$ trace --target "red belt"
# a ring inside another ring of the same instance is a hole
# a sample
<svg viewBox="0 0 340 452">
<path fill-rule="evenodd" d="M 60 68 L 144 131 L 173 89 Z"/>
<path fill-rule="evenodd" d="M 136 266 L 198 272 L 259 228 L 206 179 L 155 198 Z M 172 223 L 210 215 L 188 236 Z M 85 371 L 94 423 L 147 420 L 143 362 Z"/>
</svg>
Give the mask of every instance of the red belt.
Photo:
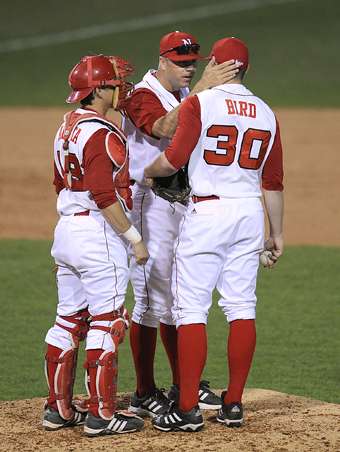
<svg viewBox="0 0 340 452">
<path fill-rule="evenodd" d="M 192 196 L 192 200 L 195 204 L 196 203 L 209 200 L 213 200 L 220 199 L 220 197 L 216 195 L 204 196 L 198 196 L 194 195 Z"/>
<path fill-rule="evenodd" d="M 89 216 L 90 212 L 90 210 L 87 210 L 85 211 L 74 213 L 74 216 Z"/>
</svg>

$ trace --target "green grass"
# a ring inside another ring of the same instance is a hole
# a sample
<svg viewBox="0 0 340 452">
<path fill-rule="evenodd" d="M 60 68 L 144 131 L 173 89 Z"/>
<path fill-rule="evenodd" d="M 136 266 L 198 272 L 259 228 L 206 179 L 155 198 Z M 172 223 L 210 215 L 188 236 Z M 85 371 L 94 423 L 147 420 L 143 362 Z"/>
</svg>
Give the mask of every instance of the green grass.
<svg viewBox="0 0 340 452">
<path fill-rule="evenodd" d="M 156 65 L 159 39 L 164 34 L 175 29 L 184 29 L 196 35 L 202 44 L 203 53 L 207 54 L 215 40 L 228 35 L 238 36 L 248 43 L 251 55 L 251 69 L 246 82 L 250 89 L 274 106 L 340 107 L 340 97 L 333 94 L 340 91 L 340 59 L 336 57 L 338 53 L 340 2 L 336 0 L 325 0 L 321 2 L 313 0 L 301 0 L 291 3 L 266 6 L 250 11 L 245 11 L 194 21 L 181 21 L 168 25 L 141 31 L 113 34 L 92 39 L 29 50 L 0 54 L 1 65 L 0 80 L 2 88 L 1 105 L 62 105 L 68 92 L 67 77 L 69 71 L 82 55 L 96 53 L 115 53 L 130 59 L 136 67 L 134 81 L 138 81 L 146 69 Z M 43 0 L 34 0 L 27 2 L 17 0 L 11 2 L 11 8 L 4 2 L 0 6 L 0 41 L 16 38 L 75 29 L 95 24 L 100 24 L 169 11 L 174 11 L 193 6 L 206 5 L 206 0 L 173 0 L 165 4 L 154 0 L 147 2 L 132 1 L 120 4 L 118 9 L 114 2 L 83 0 L 81 8 L 75 2 Z M 222 0 L 215 0 L 214 3 L 223 3 Z"/>
<path fill-rule="evenodd" d="M 248 382 L 248 387 L 266 388 L 310 397 L 332 402 L 340 402 L 339 384 L 340 366 L 339 358 L 340 331 L 338 326 L 340 282 L 338 274 L 340 255 L 340 248 L 306 247 L 288 247 L 277 268 L 271 271 L 261 270 L 258 287 L 258 316 L 257 321 L 258 341 L 254 362 Z M 45 396 L 46 386 L 43 373 L 44 335 L 54 321 L 56 304 L 56 294 L 52 260 L 49 256 L 50 243 L 46 241 L 12 240 L 0 240 L 0 247 L 0 300 L 2 311 L 2 324 L 0 330 L 0 341 L 2 348 L 0 379 L 0 399 L 6 400 Z M 211 311 L 208 325 L 209 347 L 208 361 L 204 377 L 210 380 L 212 387 L 221 388 L 225 386 L 227 378 L 227 370 L 225 354 L 227 327 L 223 316 L 215 302 Z M 119 391 L 132 391 L 134 387 L 134 373 L 127 339 L 120 350 Z M 170 373 L 163 349 L 160 343 L 157 349 L 156 368 L 157 381 L 159 385 L 169 387 Z M 83 394 L 83 352 L 79 359 L 78 379 L 75 391 Z M 131 290 L 126 303 L 132 308 Z"/>
</svg>

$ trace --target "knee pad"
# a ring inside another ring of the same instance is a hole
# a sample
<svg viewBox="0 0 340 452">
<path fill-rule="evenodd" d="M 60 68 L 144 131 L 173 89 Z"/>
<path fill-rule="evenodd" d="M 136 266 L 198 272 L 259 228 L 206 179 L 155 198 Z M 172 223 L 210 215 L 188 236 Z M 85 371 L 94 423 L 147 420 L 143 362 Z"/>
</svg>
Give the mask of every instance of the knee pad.
<svg viewBox="0 0 340 452">
<path fill-rule="evenodd" d="M 79 348 L 79 342 L 85 339 L 87 335 L 89 328 L 89 319 L 90 315 L 87 309 L 84 309 L 71 316 L 58 316 L 57 320 L 55 324 L 60 327 L 71 333 L 72 337 L 73 344 L 73 348 Z M 75 325 L 72 327 L 67 326 L 62 323 L 58 322 L 58 318 Z"/>
<path fill-rule="evenodd" d="M 119 345 L 123 342 L 125 335 L 126 329 L 128 329 L 130 321 L 128 311 L 122 306 L 119 310 L 108 313 L 92 316 L 90 326 L 90 330 L 100 330 L 110 334 L 112 340 L 113 346 L 113 351 L 117 351 Z M 94 324 L 94 322 L 99 322 L 99 321 L 108 323 L 108 326 Z"/>
</svg>

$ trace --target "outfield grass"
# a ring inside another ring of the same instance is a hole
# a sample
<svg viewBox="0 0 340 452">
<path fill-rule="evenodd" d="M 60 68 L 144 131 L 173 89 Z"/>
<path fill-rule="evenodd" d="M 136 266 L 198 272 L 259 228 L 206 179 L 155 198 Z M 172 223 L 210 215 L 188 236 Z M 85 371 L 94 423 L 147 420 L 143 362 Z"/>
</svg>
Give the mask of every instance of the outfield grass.
<svg viewBox="0 0 340 452">
<path fill-rule="evenodd" d="M 67 77 L 69 71 L 82 55 L 97 53 L 114 53 L 125 56 L 132 61 L 136 68 L 134 81 L 138 81 L 146 69 L 157 64 L 159 39 L 164 34 L 175 29 L 184 29 L 196 35 L 202 44 L 203 53 L 207 55 L 213 42 L 221 37 L 233 35 L 244 39 L 249 45 L 251 57 L 251 69 L 247 78 L 247 86 L 273 106 L 340 107 L 340 97 L 333 94 L 340 91 L 340 59 L 335 57 L 338 53 L 340 1 L 336 0 L 297 0 L 292 2 L 260 7 L 249 11 L 242 11 L 194 21 L 181 21 L 171 24 L 138 31 L 119 33 L 90 39 L 34 49 L 0 54 L 1 63 L 0 82 L 2 88 L 1 105 L 62 105 L 68 92 Z M 13 0 L 10 9 L 5 1 L 0 7 L 0 41 L 75 29 L 91 25 L 142 17 L 163 12 L 171 12 L 207 4 L 205 0 L 172 0 L 166 4 L 154 0 L 146 2 L 130 1 L 116 7 L 115 2 L 104 0 L 83 0 L 80 9 L 78 3 L 61 0 L 57 3 L 47 0 L 33 0 L 29 2 Z M 214 0 L 213 4 L 224 2 L 221 0 Z"/>
<path fill-rule="evenodd" d="M 340 248 L 306 247 L 288 247 L 277 268 L 270 271 L 261 271 L 258 288 L 258 343 L 254 363 L 247 387 L 267 388 L 333 402 L 340 402 L 339 379 L 340 372 L 339 351 L 340 336 L 339 321 L 339 304 L 340 282 L 338 274 L 340 255 Z M 45 396 L 46 388 L 43 371 L 44 337 L 46 331 L 54 321 L 56 302 L 56 294 L 52 260 L 49 256 L 50 243 L 46 241 L 12 240 L 0 240 L 1 267 L 0 272 L 2 323 L 0 330 L 0 342 L 2 346 L 0 381 L 0 399 L 6 400 Z M 215 303 L 210 315 L 208 328 L 209 340 L 209 355 L 204 377 L 210 380 L 212 387 L 221 388 L 226 384 L 225 340 L 227 329 L 224 318 Z M 119 391 L 130 391 L 134 390 L 134 375 L 128 341 L 121 347 L 120 364 Z M 157 348 L 156 371 L 158 385 L 168 387 L 170 383 L 168 366 L 161 346 Z M 83 371 L 79 368 L 76 392 L 83 393 Z M 127 303 L 131 310 L 132 300 L 130 291 Z"/>
</svg>

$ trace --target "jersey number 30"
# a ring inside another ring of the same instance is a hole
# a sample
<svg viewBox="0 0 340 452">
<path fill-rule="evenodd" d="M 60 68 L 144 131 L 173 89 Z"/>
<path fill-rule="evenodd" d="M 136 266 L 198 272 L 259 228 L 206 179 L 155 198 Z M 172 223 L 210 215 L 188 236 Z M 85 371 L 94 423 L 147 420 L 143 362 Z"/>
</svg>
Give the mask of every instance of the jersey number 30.
<svg viewBox="0 0 340 452">
<path fill-rule="evenodd" d="M 214 125 L 207 130 L 207 137 L 215 138 L 226 137 L 227 141 L 217 140 L 216 150 L 204 150 L 204 159 L 208 165 L 228 166 L 232 164 L 235 158 L 237 141 L 239 132 L 236 126 Z M 264 160 L 271 136 L 271 132 L 267 131 L 249 128 L 243 135 L 238 161 L 239 167 L 247 169 L 256 170 L 260 168 Z M 259 144 L 259 149 L 256 157 L 252 156 L 252 149 L 256 140 Z M 225 152 L 222 153 L 218 153 L 217 150 L 221 150 Z"/>
</svg>

